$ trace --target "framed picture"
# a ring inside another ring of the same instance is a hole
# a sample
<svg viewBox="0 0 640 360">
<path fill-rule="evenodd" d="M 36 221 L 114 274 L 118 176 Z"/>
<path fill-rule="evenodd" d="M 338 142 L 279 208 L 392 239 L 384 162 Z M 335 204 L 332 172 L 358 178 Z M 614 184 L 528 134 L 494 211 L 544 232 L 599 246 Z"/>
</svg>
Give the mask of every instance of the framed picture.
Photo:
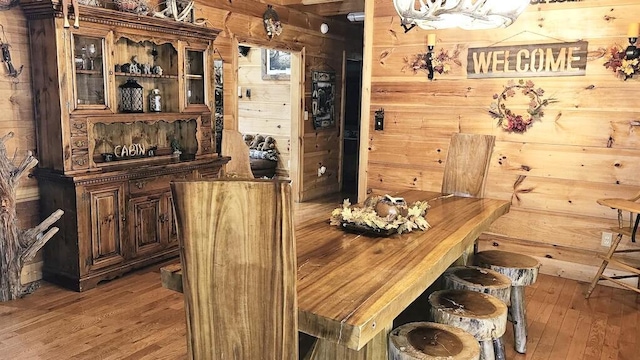
<svg viewBox="0 0 640 360">
<path fill-rule="evenodd" d="M 321 129 L 333 127 L 335 126 L 335 72 L 323 71 L 312 71 L 312 110 L 313 124 L 315 129 Z"/>
<path fill-rule="evenodd" d="M 288 52 L 270 49 L 262 49 L 262 80 L 289 80 L 291 71 L 291 54 Z"/>
</svg>

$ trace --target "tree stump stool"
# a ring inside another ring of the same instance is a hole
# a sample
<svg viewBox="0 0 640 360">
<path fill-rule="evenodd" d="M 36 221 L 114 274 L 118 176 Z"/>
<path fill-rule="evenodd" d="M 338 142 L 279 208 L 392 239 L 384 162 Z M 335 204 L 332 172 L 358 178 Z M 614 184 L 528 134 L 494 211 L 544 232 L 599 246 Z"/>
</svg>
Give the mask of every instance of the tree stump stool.
<svg viewBox="0 0 640 360">
<path fill-rule="evenodd" d="M 477 360 L 480 356 L 480 348 L 476 339 L 468 333 L 458 328 L 449 325 L 427 322 L 415 322 L 402 325 L 392 331 L 389 336 L 389 356 L 390 360 Z"/>
<path fill-rule="evenodd" d="M 499 299 L 490 295 L 466 290 L 449 289 L 434 292 L 429 297 L 429 302 L 431 306 L 431 314 L 436 322 L 453 326 L 461 329 L 471 334 L 480 344 L 480 354 L 482 360 L 495 360 L 495 354 L 493 340 L 502 337 L 506 329 L 507 315 L 507 306 Z"/>
<path fill-rule="evenodd" d="M 477 253 L 474 258 L 476 265 L 491 269 L 509 278 L 512 284 L 511 291 L 511 303 L 509 307 L 509 314 L 514 327 L 515 350 L 519 353 L 526 354 L 526 343 L 527 337 L 526 306 L 524 302 L 524 287 L 535 283 L 541 265 L 535 258 L 525 255 L 501 251 L 491 250 Z"/>
<path fill-rule="evenodd" d="M 508 277 L 490 269 L 472 266 L 457 266 L 448 268 L 443 275 L 444 283 L 446 289 L 454 289 L 474 291 L 491 295 L 499 299 L 508 306 L 510 305 L 511 281 Z M 505 360 L 505 352 L 502 337 L 493 340 L 496 359 L 501 360 Z"/>
</svg>

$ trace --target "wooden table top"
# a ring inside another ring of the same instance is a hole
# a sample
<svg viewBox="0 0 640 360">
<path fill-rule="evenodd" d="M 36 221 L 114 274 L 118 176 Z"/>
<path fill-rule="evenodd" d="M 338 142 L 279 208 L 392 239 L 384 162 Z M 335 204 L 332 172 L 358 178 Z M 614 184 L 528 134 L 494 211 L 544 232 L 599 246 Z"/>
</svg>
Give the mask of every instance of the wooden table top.
<svg viewBox="0 0 640 360">
<path fill-rule="evenodd" d="M 321 338 L 330 340 L 352 349 L 359 350 L 381 330 L 390 324 L 404 309 L 433 283 L 476 239 L 496 219 L 509 211 L 510 203 L 502 200 L 453 197 L 437 199 L 440 194 L 431 192 L 408 191 L 395 195 L 404 197 L 409 203 L 418 200 L 429 200 L 430 208 L 426 217 L 432 228 L 424 232 L 420 231 L 383 238 L 370 237 L 346 232 L 336 227 L 328 225 L 327 216 L 295 228 L 298 275 L 297 286 L 300 331 Z"/>
<path fill-rule="evenodd" d="M 295 230 L 298 274 L 297 272 L 298 330 L 316 337 L 329 340 L 355 350 L 360 350 L 380 331 L 386 327 L 414 300 L 432 284 L 476 239 L 495 220 L 509 211 L 510 202 L 501 200 L 454 197 L 440 198 L 440 193 L 417 191 L 408 191 L 393 195 L 404 197 L 409 203 L 419 200 L 429 200 L 430 208 L 426 217 L 432 228 L 424 232 L 420 231 L 383 238 L 370 237 L 346 232 L 328 223 L 329 214 L 324 207 L 311 206 L 302 214 L 297 212 Z M 164 286 L 181 292 L 181 271 L 178 265 L 162 269 Z"/>
</svg>

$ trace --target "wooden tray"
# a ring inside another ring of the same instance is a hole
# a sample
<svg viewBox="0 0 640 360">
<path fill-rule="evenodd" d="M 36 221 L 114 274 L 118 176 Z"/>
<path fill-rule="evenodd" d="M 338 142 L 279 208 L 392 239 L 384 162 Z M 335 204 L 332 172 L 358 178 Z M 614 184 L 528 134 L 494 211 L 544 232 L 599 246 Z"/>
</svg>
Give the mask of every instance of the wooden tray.
<svg viewBox="0 0 640 360">
<path fill-rule="evenodd" d="M 395 233 L 396 233 L 396 229 L 377 229 L 362 225 L 346 222 L 342 222 L 340 227 L 346 231 L 378 237 L 387 237 Z"/>
</svg>

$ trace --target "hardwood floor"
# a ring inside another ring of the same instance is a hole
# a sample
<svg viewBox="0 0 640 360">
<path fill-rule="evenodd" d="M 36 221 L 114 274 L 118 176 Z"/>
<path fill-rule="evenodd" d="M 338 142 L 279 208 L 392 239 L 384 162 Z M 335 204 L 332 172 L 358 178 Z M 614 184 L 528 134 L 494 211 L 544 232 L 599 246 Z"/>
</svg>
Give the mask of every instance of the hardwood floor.
<svg viewBox="0 0 640 360">
<path fill-rule="evenodd" d="M 33 294 L 21 299 L 0 304 L 0 359 L 186 359 L 185 322 L 182 295 L 160 287 L 159 266 L 154 266 L 99 285 L 96 289 L 81 293 L 72 292 L 46 283 Z M 513 349 L 512 327 L 508 325 L 505 340 L 508 359 L 616 359 L 623 360 L 640 359 L 640 334 L 637 330 L 639 310 L 639 298 L 634 292 L 599 285 L 589 301 L 583 297 L 587 284 L 541 274 L 537 283 L 526 290 L 528 329 L 527 355 L 516 354 Z"/>
<path fill-rule="evenodd" d="M 95 289 L 80 294 L 46 283 L 33 294 L 21 299 L 0 304 L 0 360 L 43 359 L 186 359 L 185 318 L 182 295 L 161 287 L 159 269 L 156 265 L 101 284 Z M 640 333 L 637 328 L 639 318 L 640 300 L 635 292 L 602 286 L 598 286 L 589 300 L 583 298 L 588 284 L 540 274 L 537 283 L 526 289 L 528 329 L 527 355 L 514 353 L 512 327 L 508 324 L 505 339 L 507 359 L 570 359 L 614 359 L 625 360 L 640 359 Z M 309 204 L 296 208 L 296 224 L 315 216 L 326 216 L 341 200 L 329 204 Z M 307 337 L 301 336 L 301 349 L 308 349 Z"/>
</svg>

